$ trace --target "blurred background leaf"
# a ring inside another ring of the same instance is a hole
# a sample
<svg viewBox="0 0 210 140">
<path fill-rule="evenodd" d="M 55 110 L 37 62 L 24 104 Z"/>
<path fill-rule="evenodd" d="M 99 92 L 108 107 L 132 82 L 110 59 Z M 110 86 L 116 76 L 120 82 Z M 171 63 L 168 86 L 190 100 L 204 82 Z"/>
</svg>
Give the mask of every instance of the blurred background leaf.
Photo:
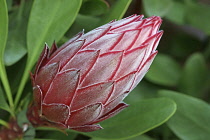
<svg viewBox="0 0 210 140">
<path fill-rule="evenodd" d="M 186 17 L 187 23 L 199 29 L 200 29 L 207 34 L 210 35 L 210 25 L 209 27 L 210 18 L 207 17 L 210 17 L 210 6 L 208 5 L 206 5 L 194 2 L 192 2 L 188 4 L 186 8 L 187 8 L 186 11 Z"/>
<path fill-rule="evenodd" d="M 132 1 L 133 0 L 118 0 L 116 1 L 115 1 L 113 5 L 110 9 L 101 19 L 101 20 L 98 25 L 99 25 L 99 26 L 107 23 L 115 19 L 118 20 L 122 18 L 123 18 L 123 17 L 127 10 L 129 6 Z"/>
<path fill-rule="evenodd" d="M 83 3 L 79 13 L 76 18 L 74 23 L 71 27 L 66 34 L 66 35 L 68 38 L 73 36 L 79 32 L 83 29 L 85 29 L 85 32 L 87 32 L 97 27 L 107 23 L 115 19 L 121 19 L 124 15 L 129 6 L 132 1 L 133 0 L 122 0 L 114 1 L 112 5 L 111 6 L 104 0 L 83 0 Z M 98 10 L 102 10 L 104 12 L 95 12 Z M 91 13 L 95 13 L 95 15 L 93 14 Z M 64 41 L 65 42 L 67 39 Z"/>
<path fill-rule="evenodd" d="M 169 121 L 167 123 L 168 125 L 171 129 L 180 139 L 187 140 L 204 140 L 209 139 L 210 133 L 210 119 L 209 121 L 210 115 L 210 105 L 201 100 L 173 91 L 162 90 L 158 93 L 163 97 L 167 97 L 175 101 L 177 105 L 177 110 L 173 117 L 171 117 Z"/>
<path fill-rule="evenodd" d="M 149 16 L 153 16 L 153 15 L 157 16 L 161 16 L 161 17 L 165 16 L 173 5 L 173 0 L 143 0 L 143 6 L 145 11 L 148 17 Z"/>
<path fill-rule="evenodd" d="M 165 15 L 166 18 L 173 22 L 177 24 L 184 24 L 185 22 L 185 18 L 184 20 L 185 14 L 185 10 L 186 12 L 185 6 L 183 2 L 175 1 L 173 1 L 173 5 L 169 7 L 171 8 L 168 9 L 168 11 Z M 168 0 L 170 1 L 172 0 Z"/>
<path fill-rule="evenodd" d="M 179 80 L 181 72 L 181 69 L 179 65 L 174 59 L 167 55 L 159 53 L 155 59 L 153 63 L 150 68 L 149 72 L 146 74 L 146 78 L 150 81 L 157 84 L 161 85 L 170 86 L 175 86 Z"/>
<path fill-rule="evenodd" d="M 83 1 L 83 2 L 80 12 L 81 14 L 85 15 L 98 16 L 103 14 L 108 11 L 109 5 L 105 0 L 87 0 Z"/>
<path fill-rule="evenodd" d="M 199 53 L 194 53 L 196 54 L 191 55 L 186 62 L 183 72 L 181 76 L 180 83 L 180 91 L 187 94 L 192 95 L 190 96 L 200 97 L 200 98 L 204 96 L 201 94 L 204 89 L 206 81 L 207 81 L 208 71 L 203 55 Z"/>
</svg>

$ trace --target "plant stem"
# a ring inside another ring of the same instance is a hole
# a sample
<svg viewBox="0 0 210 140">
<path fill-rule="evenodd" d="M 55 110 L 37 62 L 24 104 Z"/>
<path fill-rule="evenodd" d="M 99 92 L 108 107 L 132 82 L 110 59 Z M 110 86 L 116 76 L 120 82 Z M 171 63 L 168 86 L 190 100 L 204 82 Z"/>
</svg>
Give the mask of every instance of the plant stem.
<svg viewBox="0 0 210 140">
<path fill-rule="evenodd" d="M 6 71 L 4 66 L 3 62 L 0 62 L 0 75 L 2 83 L 4 87 L 7 98 L 10 106 L 11 111 L 10 109 L 10 112 L 13 117 L 14 115 L 14 105 L 13 101 L 12 94 L 9 84 Z"/>
<path fill-rule="evenodd" d="M 5 0 L 1 1 L 0 0 L 1 4 L 0 2 L 1 7 L 0 9 L 0 13 L 3 13 L 1 14 L 5 16 L 1 16 L 2 19 L 0 21 L 1 29 L 3 30 L 0 30 L 0 34 L 2 35 L 0 40 L 1 44 L 0 55 L 1 56 L 0 61 L 0 76 L 3 86 L 5 90 L 6 94 L 10 107 L 11 110 L 10 111 L 11 115 L 14 116 L 14 106 L 12 94 L 9 83 L 7 76 L 6 70 L 4 64 L 4 52 L 6 44 L 8 33 L 8 14 L 7 14 L 8 12 L 6 2 Z"/>
<path fill-rule="evenodd" d="M 28 79 L 30 74 L 29 73 L 33 66 L 33 65 L 29 59 L 28 58 L 26 65 L 22 78 L 18 89 L 17 95 L 16 95 L 14 104 L 16 108 L 15 109 L 19 108 L 18 107 L 18 104 L 24 89 L 26 83 Z"/>
<path fill-rule="evenodd" d="M 3 120 L 0 119 L 0 123 L 3 127 L 4 126 L 8 128 L 9 126 L 7 122 Z"/>
</svg>

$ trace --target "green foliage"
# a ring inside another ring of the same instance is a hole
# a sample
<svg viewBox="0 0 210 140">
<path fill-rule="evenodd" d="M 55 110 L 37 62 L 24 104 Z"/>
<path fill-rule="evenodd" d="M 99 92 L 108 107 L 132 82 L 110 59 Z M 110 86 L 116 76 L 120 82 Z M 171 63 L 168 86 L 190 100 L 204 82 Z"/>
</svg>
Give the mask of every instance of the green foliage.
<svg viewBox="0 0 210 140">
<path fill-rule="evenodd" d="M 24 87 L 29 76 L 28 73 L 32 68 L 36 61 L 40 53 L 43 49 L 44 43 L 52 44 L 54 42 L 52 41 L 57 41 L 61 39 L 61 38 L 71 25 L 76 17 L 77 14 L 81 5 L 81 0 L 75 0 L 71 1 L 67 0 L 59 1 L 52 2 L 48 0 L 36 0 L 33 4 L 30 15 L 28 23 L 27 34 L 27 43 L 28 59 L 25 70 L 19 89 L 18 93 L 15 100 L 15 104 L 17 104 L 18 103 L 22 93 Z"/>
<path fill-rule="evenodd" d="M 7 44 L 4 56 L 5 60 L 5 65 L 10 66 L 14 64 L 20 60 L 27 52 L 26 47 L 26 35 L 28 19 L 32 3 L 32 1 L 27 2 L 23 1 L 22 1 L 19 9 L 15 9 L 13 13 L 9 14 L 9 31 L 8 35 Z"/>
<path fill-rule="evenodd" d="M 35 130 L 40 131 L 41 131 L 45 132 L 42 137 L 43 138 L 45 138 L 45 140 L 49 139 L 53 139 L 53 140 L 57 139 L 68 140 L 74 140 L 78 135 L 79 134 L 74 131 L 73 133 L 71 130 L 66 130 L 65 132 L 63 131 L 57 131 L 59 130 L 55 128 L 45 127 L 39 127 Z M 41 138 L 35 138 L 37 140 Z"/>
<path fill-rule="evenodd" d="M 132 0 L 119 0 L 117 1 L 116 1 L 109 11 L 101 18 L 101 20 L 98 25 L 102 25 L 107 23 L 115 19 L 118 20 L 122 18 L 123 18 L 123 16 L 128 8 L 128 7 L 130 4 Z"/>
<path fill-rule="evenodd" d="M 86 31 L 84 32 L 87 32 L 97 27 L 98 25 L 98 23 L 100 19 L 97 19 L 99 18 L 93 16 L 87 15 L 78 14 L 75 20 L 73 25 L 71 26 L 70 30 L 66 33 L 66 37 L 72 37 L 83 29 Z M 63 42 L 65 42 L 70 38 L 68 38 Z"/>
<path fill-rule="evenodd" d="M 200 53 L 196 53 L 191 56 L 190 56 L 186 62 L 181 78 L 180 83 L 180 91 L 182 91 L 184 93 L 197 97 L 203 97 L 203 95 L 201 94 L 204 89 L 206 81 L 207 81 L 208 71 L 207 67 L 205 63 L 204 57 Z"/>
<path fill-rule="evenodd" d="M 62 132 L 57 131 L 53 131 L 53 133 L 49 133 L 49 131 L 45 136 L 46 138 L 51 139 L 55 139 L 70 140 L 74 140 L 76 138 L 77 134 L 77 133 L 70 132 L 66 134 Z"/>
<path fill-rule="evenodd" d="M 173 1 L 173 7 L 172 5 L 166 14 L 165 13 L 166 18 L 177 24 L 184 24 L 185 22 L 185 18 L 184 20 L 185 14 L 185 9 L 186 11 L 185 6 L 183 3 L 175 1 Z"/>
<path fill-rule="evenodd" d="M 0 41 L 1 45 L 0 50 L 1 61 L 2 59 L 2 55 L 3 57 L 6 42 L 7 36 L 8 30 L 7 32 L 8 26 L 8 22 L 7 7 L 6 2 L 5 0 L 1 0 L 0 3 L 0 11 L 1 9 L 0 14 L 1 12 L 0 16 L 0 20 L 1 18 L 0 23 L 0 28 L 1 26 L 0 31 L 0 37 L 1 35 Z"/>
<path fill-rule="evenodd" d="M 190 24 L 195 27 L 200 29 L 207 34 L 210 35 L 210 28 L 209 24 L 210 20 L 208 17 L 210 17 L 210 8 L 209 4 L 208 6 L 203 4 L 195 3 L 189 3 L 191 4 L 187 5 L 186 16 L 187 23 Z M 193 17 L 191 16 L 192 14 L 193 16 Z"/>
<path fill-rule="evenodd" d="M 8 80 L 6 72 L 4 65 L 4 58 L 3 60 L 4 54 L 6 43 L 8 32 L 8 19 L 7 8 L 6 1 L 4 0 L 0 0 L 0 45 L 1 43 L 0 52 L 0 77 L 6 93 L 6 95 L 8 99 L 10 106 L 10 112 L 13 116 L 14 115 L 13 112 L 13 100 L 11 91 Z"/>
<path fill-rule="evenodd" d="M 174 59 L 169 56 L 162 54 L 158 54 L 151 67 L 147 75 L 146 74 L 146 78 L 152 82 L 153 82 L 157 84 L 168 86 L 175 86 L 179 80 L 181 72 L 181 69 L 179 65 Z"/>
<path fill-rule="evenodd" d="M 80 139 L 103 140 L 111 139 L 132 140 L 175 140 L 179 139 L 188 140 L 207 140 L 210 136 L 210 107 L 208 103 L 210 102 L 210 76 L 209 72 L 210 48 L 210 4 L 208 1 L 188 0 L 143 0 L 142 2 L 129 0 L 58 0 L 54 1 L 48 0 L 0 0 L 0 106 L 0 126 L 8 126 L 6 120 L 11 116 L 16 117 L 18 123 L 22 128 L 25 123 L 29 124 L 23 139 L 47 140 L 58 139 L 69 140 Z M 132 92 L 124 101 L 131 105 L 115 117 L 111 118 L 99 124 L 105 129 L 88 133 L 81 133 L 67 129 L 67 135 L 54 129 L 46 128 L 33 128 L 28 121 L 26 115 L 26 110 L 31 101 L 32 95 L 32 88 L 29 80 L 29 73 L 33 68 L 43 48 L 45 43 L 50 45 L 55 41 L 62 44 L 83 29 L 87 32 L 95 28 L 115 19 L 120 20 L 124 15 L 128 16 L 134 14 L 144 14 L 147 16 L 157 15 L 163 17 L 163 26 L 164 34 L 160 42 L 158 49 L 159 52 L 145 78 Z M 15 105 L 12 101 L 15 100 Z"/>
<path fill-rule="evenodd" d="M 31 124 L 28 120 L 26 114 L 26 110 L 24 110 L 20 112 L 19 113 L 17 116 L 18 125 L 24 130 L 25 128 L 25 132 L 23 138 L 23 139 L 32 140 L 34 139 L 35 135 L 35 128 L 33 128 Z"/>
<path fill-rule="evenodd" d="M 87 0 L 86 2 L 85 0 L 81 8 L 80 13 L 84 15 L 99 16 L 97 15 L 105 14 L 103 13 L 107 12 L 109 6 L 107 2 L 104 0 Z"/>
<path fill-rule="evenodd" d="M 103 130 L 88 133 L 84 133 L 85 135 L 98 138 L 107 139 L 128 139 L 142 134 L 160 125 L 168 120 L 174 113 L 176 109 L 176 104 L 171 100 L 164 98 L 156 98 L 158 99 L 153 99 L 141 100 L 138 102 L 133 103 L 131 106 L 116 116 L 111 119 L 106 120 L 99 124 L 105 129 Z"/>
<path fill-rule="evenodd" d="M 148 16 L 156 15 L 158 16 L 165 17 L 173 22 L 177 24 L 181 24 L 188 25 L 192 26 L 201 30 L 205 33 L 209 35 L 210 35 L 210 25 L 209 27 L 210 18 L 207 17 L 210 17 L 210 4 L 205 4 L 199 3 L 195 0 L 196 1 L 190 0 L 143 0 L 143 5 L 145 12 Z"/>
<path fill-rule="evenodd" d="M 140 135 L 138 136 L 133 138 L 129 138 L 129 140 L 155 140 L 145 135 Z M 98 138 L 93 138 L 90 140 L 104 140 L 106 139 Z M 126 139 L 122 139 L 120 140 L 124 140 Z"/>
<path fill-rule="evenodd" d="M 201 100 L 182 94 L 172 91 L 162 90 L 158 93 L 163 97 L 167 97 L 175 101 L 177 105 L 177 110 L 175 114 L 167 123 L 168 125 L 171 129 L 180 139 L 189 140 L 202 140 L 209 139 L 210 131 L 210 120 L 209 122 L 210 114 L 210 105 Z"/>
<path fill-rule="evenodd" d="M 9 105 L 7 103 L 3 93 L 2 87 L 0 87 L 0 108 L 9 112 L 10 110 Z"/>
<path fill-rule="evenodd" d="M 171 0 L 143 0 L 143 4 L 145 11 L 148 16 L 154 16 L 152 15 L 159 16 L 163 16 L 167 14 L 171 7 L 173 7 L 173 1 Z"/>
</svg>

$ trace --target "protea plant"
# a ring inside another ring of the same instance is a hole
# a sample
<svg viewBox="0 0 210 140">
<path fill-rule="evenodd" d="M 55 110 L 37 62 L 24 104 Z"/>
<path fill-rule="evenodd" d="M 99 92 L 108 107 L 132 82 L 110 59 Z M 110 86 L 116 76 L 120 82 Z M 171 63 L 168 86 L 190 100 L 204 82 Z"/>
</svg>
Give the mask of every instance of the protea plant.
<svg viewBox="0 0 210 140">
<path fill-rule="evenodd" d="M 35 126 L 50 126 L 62 129 L 67 128 L 85 132 L 93 131 L 103 128 L 98 123 L 115 115 L 128 106 L 123 100 L 137 85 L 141 80 L 148 70 L 157 53 L 156 49 L 163 32 L 158 30 L 162 21 L 160 17 L 154 16 L 143 19 L 143 15 L 134 15 L 118 21 L 113 21 L 95 29 L 85 34 L 82 31 L 59 48 L 58 49 L 55 43 L 52 45 L 51 50 L 46 44 L 42 53 L 36 66 L 35 72 L 31 76 L 33 87 L 33 92 L 34 98 L 33 102 L 30 106 L 27 115 L 31 123 Z"/>
</svg>

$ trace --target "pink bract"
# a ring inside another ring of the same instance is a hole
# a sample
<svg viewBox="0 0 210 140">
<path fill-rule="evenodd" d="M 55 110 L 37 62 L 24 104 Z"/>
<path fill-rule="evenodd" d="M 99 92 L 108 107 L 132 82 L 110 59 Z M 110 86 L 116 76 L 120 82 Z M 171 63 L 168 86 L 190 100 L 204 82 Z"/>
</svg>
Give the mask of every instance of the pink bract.
<svg viewBox="0 0 210 140">
<path fill-rule="evenodd" d="M 35 73 L 31 75 L 33 87 L 34 100 L 28 111 L 28 118 L 34 126 L 50 126 L 62 129 L 67 128 L 85 132 L 94 131 L 103 128 L 98 123 L 115 115 L 128 106 L 123 100 L 137 85 L 145 75 L 157 53 L 156 49 L 163 32 L 158 30 L 162 21 L 160 17 L 154 16 L 143 19 L 143 15 L 134 15 L 118 21 L 113 21 L 95 29 L 85 34 L 82 32 L 79 33 L 58 49 L 55 43 L 53 43 L 51 50 L 46 44 L 40 57 L 36 67 Z"/>
</svg>

